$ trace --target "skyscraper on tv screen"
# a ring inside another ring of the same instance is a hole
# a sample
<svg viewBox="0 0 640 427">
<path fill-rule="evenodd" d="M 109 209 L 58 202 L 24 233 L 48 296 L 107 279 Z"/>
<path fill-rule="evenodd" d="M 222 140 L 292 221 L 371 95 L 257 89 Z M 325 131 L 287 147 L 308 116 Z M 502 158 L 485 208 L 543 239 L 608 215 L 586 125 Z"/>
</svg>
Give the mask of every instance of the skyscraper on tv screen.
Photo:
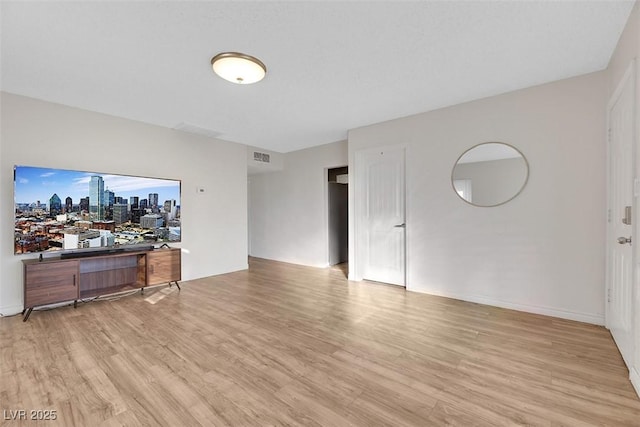
<svg viewBox="0 0 640 427">
<path fill-rule="evenodd" d="M 149 193 L 149 197 L 148 201 L 149 205 L 149 209 L 150 207 L 154 213 L 157 213 L 159 209 L 159 197 L 158 193 Z"/>
<path fill-rule="evenodd" d="M 93 220 L 104 220 L 104 182 L 102 176 L 91 176 L 89 184 L 89 211 L 90 215 Z"/>
<path fill-rule="evenodd" d="M 62 211 L 62 203 L 60 198 L 55 192 L 49 200 L 49 210 L 51 215 L 57 215 L 61 213 Z"/>
</svg>

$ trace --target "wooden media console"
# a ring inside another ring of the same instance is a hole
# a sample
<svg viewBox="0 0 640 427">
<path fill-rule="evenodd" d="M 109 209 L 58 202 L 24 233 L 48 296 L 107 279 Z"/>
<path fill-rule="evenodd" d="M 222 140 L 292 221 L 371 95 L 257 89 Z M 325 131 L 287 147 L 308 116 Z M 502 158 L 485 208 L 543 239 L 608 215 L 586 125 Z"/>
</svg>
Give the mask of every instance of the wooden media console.
<svg viewBox="0 0 640 427">
<path fill-rule="evenodd" d="M 165 248 L 146 251 L 125 251 L 78 258 L 52 258 L 23 260 L 24 274 L 23 282 L 24 294 L 24 322 L 28 319 L 34 307 L 70 301 L 74 301 L 74 306 L 77 306 L 77 300 L 131 290 L 139 289 L 143 291 L 145 287 L 166 283 L 180 287 L 178 283 L 181 279 L 181 250 L 177 248 Z"/>
</svg>

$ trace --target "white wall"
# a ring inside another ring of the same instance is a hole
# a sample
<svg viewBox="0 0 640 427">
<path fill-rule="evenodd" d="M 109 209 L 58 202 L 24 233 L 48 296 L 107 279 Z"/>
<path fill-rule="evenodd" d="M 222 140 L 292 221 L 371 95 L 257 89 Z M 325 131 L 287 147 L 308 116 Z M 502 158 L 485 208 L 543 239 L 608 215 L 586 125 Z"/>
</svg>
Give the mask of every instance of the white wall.
<svg viewBox="0 0 640 427">
<path fill-rule="evenodd" d="M 607 70 L 608 89 L 607 100 L 611 98 L 617 86 L 620 82 L 630 63 L 635 59 L 636 64 L 636 155 L 635 162 L 636 166 L 635 177 L 640 176 L 640 70 L 639 58 L 640 54 L 640 3 L 636 2 L 612 57 Z M 640 252 L 637 245 L 634 245 L 636 263 L 635 268 L 634 309 L 635 317 L 634 327 L 635 331 L 635 355 L 630 371 L 630 377 L 638 394 L 640 395 Z M 638 233 L 640 221 L 640 201 L 637 197 L 634 201 L 635 216 L 634 221 L 634 238 L 638 238 Z"/>
<path fill-rule="evenodd" d="M 349 134 L 349 165 L 352 178 L 356 178 L 354 159 L 356 150 L 402 143 L 407 147 L 407 289 L 600 324 L 604 322 L 605 192 L 605 123 L 606 85 L 605 74 L 600 72 L 353 130 Z M 491 208 L 474 207 L 459 199 L 450 185 L 451 172 L 457 158 L 467 149 L 479 143 L 497 141 L 512 144 L 526 156 L 530 165 L 529 182 L 520 195 L 505 205 Z M 355 247 L 354 218 L 350 213 L 350 278 L 360 279 L 361 264 Z M 357 183 L 351 182 L 351 204 L 355 205 Z"/>
<path fill-rule="evenodd" d="M 2 92 L 0 96 L 1 119 L 0 150 L 0 313 L 7 315 L 22 311 L 23 300 L 21 260 L 35 255 L 17 256 L 13 254 L 12 234 L 13 226 L 13 165 L 25 165 L 178 179 L 182 181 L 181 209 L 182 217 L 182 242 L 175 245 L 183 248 L 182 278 L 186 280 L 243 269 L 247 269 L 247 200 L 246 177 L 247 169 L 246 146 L 141 123 L 10 94 Z M 196 187 L 205 187 L 205 194 L 196 194 Z"/>
<path fill-rule="evenodd" d="M 328 216 L 327 197 L 328 192 L 327 169 L 347 165 L 347 141 L 342 141 L 317 147 L 286 153 L 284 159 L 284 169 L 280 172 L 265 173 L 249 176 L 249 203 L 250 255 L 257 257 L 313 266 L 323 267 L 328 265 L 328 247 L 327 220 Z"/>
</svg>

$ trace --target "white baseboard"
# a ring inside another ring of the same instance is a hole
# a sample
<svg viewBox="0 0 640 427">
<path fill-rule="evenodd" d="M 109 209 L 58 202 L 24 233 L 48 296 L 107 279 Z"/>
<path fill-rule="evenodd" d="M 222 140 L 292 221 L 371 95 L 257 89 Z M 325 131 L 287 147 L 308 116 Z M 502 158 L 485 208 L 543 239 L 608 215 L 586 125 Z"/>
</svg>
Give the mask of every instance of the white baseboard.
<svg viewBox="0 0 640 427">
<path fill-rule="evenodd" d="M 634 367 L 633 366 L 630 370 L 630 380 L 638 396 L 640 397 L 640 372 Z"/>
<path fill-rule="evenodd" d="M 424 289 L 407 288 L 406 290 L 424 293 L 476 303 L 494 306 L 509 309 L 560 318 L 598 325 L 605 325 L 604 315 L 597 315 L 588 313 L 574 312 L 553 308 L 509 302 L 482 296 L 472 295 L 467 295 Z"/>
<path fill-rule="evenodd" d="M 22 305 L 11 305 L 13 306 L 0 307 L 0 317 L 3 317 L 15 315 L 20 313 L 24 310 Z"/>
<path fill-rule="evenodd" d="M 327 262 L 319 262 L 317 263 L 306 260 L 302 260 L 293 258 L 278 258 L 263 256 L 255 255 L 251 255 L 252 257 L 266 260 L 279 262 L 296 265 L 311 267 L 318 268 L 322 268 L 322 269 L 330 267 L 330 264 Z"/>
</svg>

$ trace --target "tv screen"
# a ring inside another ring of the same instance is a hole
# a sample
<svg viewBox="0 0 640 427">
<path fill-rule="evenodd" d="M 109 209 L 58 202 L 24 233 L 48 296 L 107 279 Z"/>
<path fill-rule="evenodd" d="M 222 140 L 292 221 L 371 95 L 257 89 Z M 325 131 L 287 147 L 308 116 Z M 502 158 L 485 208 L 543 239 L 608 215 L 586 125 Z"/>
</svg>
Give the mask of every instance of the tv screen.
<svg viewBox="0 0 640 427">
<path fill-rule="evenodd" d="M 181 237 L 180 206 L 181 182 L 176 180 L 25 166 L 14 166 L 14 195 L 15 211 L 14 254 L 50 252 L 96 251 L 102 249 L 133 248 L 180 241 Z"/>
</svg>

